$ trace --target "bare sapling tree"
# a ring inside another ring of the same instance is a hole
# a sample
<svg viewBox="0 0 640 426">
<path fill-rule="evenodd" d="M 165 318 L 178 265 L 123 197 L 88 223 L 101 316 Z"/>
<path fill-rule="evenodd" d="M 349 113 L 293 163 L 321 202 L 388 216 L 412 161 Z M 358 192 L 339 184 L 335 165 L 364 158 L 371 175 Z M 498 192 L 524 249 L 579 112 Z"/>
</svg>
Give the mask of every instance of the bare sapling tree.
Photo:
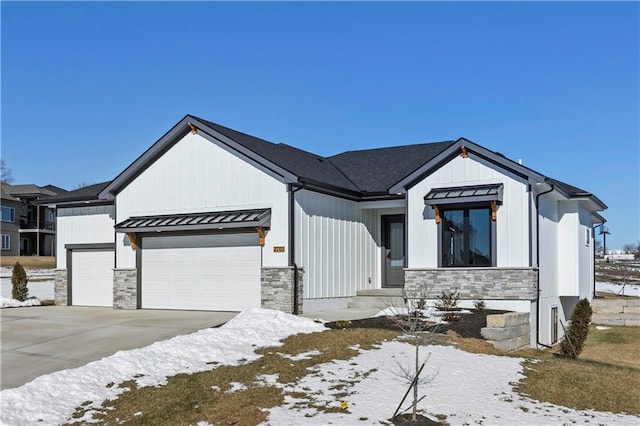
<svg viewBox="0 0 640 426">
<path fill-rule="evenodd" d="M 415 346 L 415 356 L 413 365 L 398 364 L 399 375 L 408 380 L 410 384 L 405 395 L 391 418 L 392 421 L 396 417 L 408 395 L 413 389 L 411 408 L 413 421 L 417 420 L 418 403 L 425 397 L 420 398 L 419 391 L 419 386 L 431 382 L 436 376 L 421 378 L 421 374 L 431 354 L 429 352 L 422 363 L 420 357 L 420 347 L 431 343 L 435 330 L 433 326 L 437 323 L 431 315 L 430 311 L 427 306 L 431 289 L 424 283 L 412 289 L 402 288 L 402 302 L 389 298 L 385 301 L 386 307 L 385 311 L 389 317 L 402 331 L 404 338 Z"/>
</svg>

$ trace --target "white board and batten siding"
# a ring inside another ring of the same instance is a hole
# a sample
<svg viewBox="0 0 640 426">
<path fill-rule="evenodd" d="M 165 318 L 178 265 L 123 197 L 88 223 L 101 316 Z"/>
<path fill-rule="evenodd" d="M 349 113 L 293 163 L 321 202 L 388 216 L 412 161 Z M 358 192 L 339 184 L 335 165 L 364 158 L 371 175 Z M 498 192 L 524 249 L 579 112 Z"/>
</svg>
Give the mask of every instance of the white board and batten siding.
<svg viewBox="0 0 640 426">
<path fill-rule="evenodd" d="M 329 196 L 306 190 L 296 192 L 295 214 L 296 260 L 298 266 L 304 268 L 304 289 L 305 309 L 315 309 L 308 303 L 321 303 L 318 299 L 353 297 L 358 289 L 380 288 L 379 212 L 375 209 L 360 209 L 356 202 Z"/>
<path fill-rule="evenodd" d="M 259 208 L 271 208 L 271 230 L 267 231 L 263 257 L 264 266 L 288 266 L 288 253 L 274 252 L 273 246 L 288 246 L 288 194 L 285 185 L 280 177 L 200 132 L 195 135 L 187 134 L 124 188 L 117 196 L 117 222 L 137 216 L 207 212 Z M 135 252 L 131 249 L 126 235 L 118 234 L 116 245 L 118 268 L 135 268 Z M 256 242 L 259 236 L 255 233 Z"/>
<path fill-rule="evenodd" d="M 115 223 L 114 205 L 103 205 L 101 206 L 94 206 L 62 208 L 57 208 L 57 223 L 56 230 L 57 246 L 56 267 L 60 269 L 67 269 L 67 252 L 64 246 L 71 244 L 113 243 L 115 239 L 114 225 Z M 110 263 L 113 269 L 113 258 Z"/>
<path fill-rule="evenodd" d="M 457 156 L 408 190 L 408 209 L 412 214 L 408 215 L 408 267 L 413 268 L 435 268 L 438 264 L 437 241 L 437 226 L 435 222 L 435 214 L 432 208 L 424 204 L 424 197 L 434 188 L 477 185 L 495 183 L 503 183 L 503 204 L 497 209 L 497 267 L 529 267 L 529 196 L 528 181 L 470 153 L 467 159 Z M 414 214 L 421 211 L 424 214 Z"/>
</svg>

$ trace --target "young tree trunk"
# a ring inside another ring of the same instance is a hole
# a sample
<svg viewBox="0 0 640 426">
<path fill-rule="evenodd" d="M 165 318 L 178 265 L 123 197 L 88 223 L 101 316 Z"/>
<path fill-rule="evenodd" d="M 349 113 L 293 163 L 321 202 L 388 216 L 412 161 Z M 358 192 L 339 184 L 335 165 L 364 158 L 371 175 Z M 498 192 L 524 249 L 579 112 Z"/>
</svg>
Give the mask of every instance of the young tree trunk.
<svg viewBox="0 0 640 426">
<path fill-rule="evenodd" d="M 418 381 L 416 381 L 413 390 L 413 399 L 412 416 L 412 420 L 415 422 L 417 419 L 417 414 L 418 392 Z M 417 376 L 419 369 L 419 346 L 416 341 L 415 348 L 415 370 Z"/>
</svg>

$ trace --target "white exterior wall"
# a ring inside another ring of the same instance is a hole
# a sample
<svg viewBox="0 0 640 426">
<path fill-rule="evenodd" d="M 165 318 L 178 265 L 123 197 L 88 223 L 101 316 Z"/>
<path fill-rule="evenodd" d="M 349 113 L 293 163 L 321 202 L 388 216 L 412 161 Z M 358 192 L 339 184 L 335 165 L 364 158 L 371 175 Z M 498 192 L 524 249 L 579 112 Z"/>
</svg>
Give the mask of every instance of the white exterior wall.
<svg viewBox="0 0 640 426">
<path fill-rule="evenodd" d="M 580 232 L 580 225 L 577 201 L 560 201 L 558 204 L 558 211 L 559 215 L 558 220 L 558 294 L 561 296 L 577 296 L 579 293 L 579 251 L 578 247 L 582 236 Z"/>
<path fill-rule="evenodd" d="M 579 206 L 579 239 L 578 243 L 579 275 L 578 294 L 580 298 L 585 298 L 592 299 L 594 281 L 594 259 L 593 244 L 594 244 L 592 232 L 593 232 L 591 218 L 591 213 L 583 206 Z M 590 238 L 587 241 L 587 230 Z"/>
<path fill-rule="evenodd" d="M 65 244 L 72 244 L 103 243 L 114 243 L 114 230 L 115 218 L 113 205 L 104 205 L 102 206 L 75 207 L 65 208 L 58 208 L 57 213 L 57 230 L 56 267 L 60 269 L 66 269 L 67 265 Z"/>
<path fill-rule="evenodd" d="M 467 159 L 457 156 L 410 189 L 408 193 L 408 256 L 408 267 L 413 268 L 432 268 L 438 266 L 437 240 L 437 226 L 433 209 L 424 203 L 424 197 L 434 188 L 500 183 L 504 184 L 503 203 L 497 210 L 497 267 L 529 267 L 529 225 L 528 221 L 529 197 L 527 180 L 507 172 L 488 162 L 470 153 Z"/>
<path fill-rule="evenodd" d="M 392 214 L 403 210 L 360 209 L 358 203 L 306 190 L 296 192 L 295 216 L 296 262 L 300 268 L 304 268 L 304 288 L 305 310 L 321 308 L 319 301 L 315 308 L 307 303 L 311 299 L 355 297 L 355 291 L 363 289 L 380 288 L 380 266 L 381 262 L 380 239 L 380 212 Z"/>
<path fill-rule="evenodd" d="M 118 223 L 130 217 L 138 216 L 205 212 L 257 208 L 271 208 L 271 229 L 267 231 L 263 257 L 263 266 L 288 266 L 288 248 L 282 253 L 274 253 L 273 246 L 288 246 L 288 192 L 281 178 L 205 135 L 189 133 L 173 146 L 123 189 L 116 197 L 116 210 Z M 126 234 L 116 234 L 117 268 L 135 268 L 135 253 L 130 247 Z"/>
</svg>

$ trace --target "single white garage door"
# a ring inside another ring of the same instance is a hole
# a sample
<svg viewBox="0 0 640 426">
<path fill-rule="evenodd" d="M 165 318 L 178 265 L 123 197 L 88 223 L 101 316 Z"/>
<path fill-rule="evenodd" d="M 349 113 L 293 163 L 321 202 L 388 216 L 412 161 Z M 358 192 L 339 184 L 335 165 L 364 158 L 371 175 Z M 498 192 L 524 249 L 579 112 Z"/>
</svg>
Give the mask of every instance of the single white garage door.
<svg viewBox="0 0 640 426">
<path fill-rule="evenodd" d="M 239 311 L 247 308 L 260 307 L 260 275 L 261 253 L 257 235 L 253 233 L 241 234 L 201 235 L 156 237 L 146 237 L 143 241 L 141 255 L 141 303 L 143 308 L 162 309 Z"/>
<path fill-rule="evenodd" d="M 114 254 L 114 250 L 93 250 L 89 251 L 79 250 L 71 250 L 72 259 L 71 274 L 71 304 L 82 306 L 113 306 L 113 276 Z"/>
</svg>

